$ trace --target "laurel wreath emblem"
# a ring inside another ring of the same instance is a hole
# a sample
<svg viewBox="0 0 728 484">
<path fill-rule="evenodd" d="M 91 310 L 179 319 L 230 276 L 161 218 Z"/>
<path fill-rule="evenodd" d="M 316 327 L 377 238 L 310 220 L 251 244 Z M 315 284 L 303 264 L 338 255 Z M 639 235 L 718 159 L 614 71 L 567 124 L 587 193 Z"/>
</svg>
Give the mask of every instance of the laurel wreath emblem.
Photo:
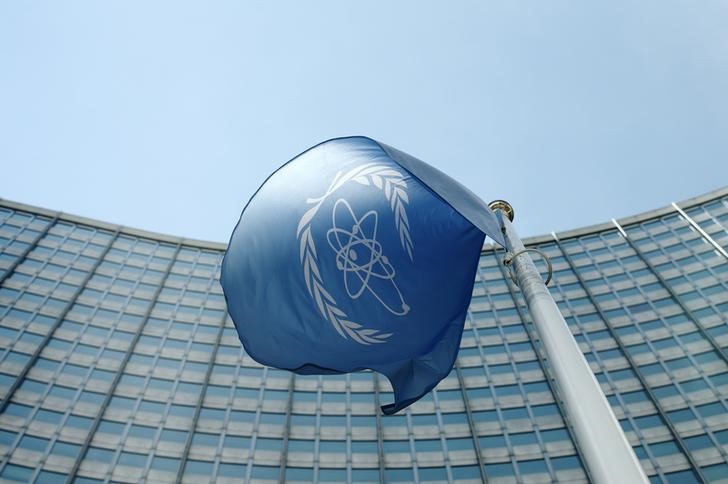
<svg viewBox="0 0 728 484">
<path fill-rule="evenodd" d="M 346 183 L 353 181 L 366 186 L 373 186 L 383 191 L 395 217 L 395 225 L 403 249 L 413 261 L 412 251 L 413 247 L 406 209 L 409 199 L 406 191 L 407 185 L 403 175 L 399 172 L 385 165 L 370 163 L 355 168 L 345 173 L 338 172 L 323 196 L 306 200 L 313 206 L 304 213 L 298 225 L 297 234 L 299 241 L 301 263 L 307 288 L 322 315 L 328 320 L 342 337 L 351 339 L 358 343 L 365 345 L 385 342 L 393 333 L 383 333 L 379 330 L 366 328 L 358 323 L 351 321 L 345 312 L 339 308 L 334 297 L 326 290 L 318 267 L 316 247 L 311 232 L 311 222 L 325 200 Z"/>
</svg>

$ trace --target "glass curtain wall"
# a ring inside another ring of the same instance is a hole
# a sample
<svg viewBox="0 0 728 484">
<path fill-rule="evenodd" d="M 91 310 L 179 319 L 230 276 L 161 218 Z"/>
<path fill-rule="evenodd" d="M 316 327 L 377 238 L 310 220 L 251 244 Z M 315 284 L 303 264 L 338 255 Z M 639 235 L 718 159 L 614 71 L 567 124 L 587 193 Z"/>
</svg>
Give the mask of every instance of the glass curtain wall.
<svg viewBox="0 0 728 484">
<path fill-rule="evenodd" d="M 228 315 L 218 280 L 224 245 L 168 237 L 0 200 L 0 480 L 28 482 L 242 482 L 585 482 L 589 479 L 544 355 L 520 293 L 502 264 L 503 250 L 488 245 L 483 249 L 456 367 L 432 393 L 396 416 L 382 416 L 376 409 L 393 398 L 388 381 L 370 372 L 324 377 L 296 375 L 257 364 L 243 350 Z M 728 188 L 672 206 L 630 218 L 570 232 L 526 239 L 526 244 L 547 253 L 555 267 L 551 291 L 649 477 L 654 482 L 727 482 L 728 476 Z"/>
</svg>

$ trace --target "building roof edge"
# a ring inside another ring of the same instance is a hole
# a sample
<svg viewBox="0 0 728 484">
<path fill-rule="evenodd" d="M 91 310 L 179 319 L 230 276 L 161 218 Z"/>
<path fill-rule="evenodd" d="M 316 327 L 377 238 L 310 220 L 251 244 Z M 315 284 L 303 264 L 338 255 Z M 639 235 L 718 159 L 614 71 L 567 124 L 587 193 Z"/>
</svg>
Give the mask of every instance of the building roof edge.
<svg viewBox="0 0 728 484">
<path fill-rule="evenodd" d="M 180 243 L 185 246 L 190 246 L 202 249 L 225 251 L 228 243 L 208 241 L 175 236 L 111 223 L 78 215 L 55 211 L 41 207 L 0 198 L 0 206 L 31 212 L 50 217 L 58 217 L 59 219 L 114 231 L 119 229 L 121 233 L 143 238 L 172 243 Z M 618 223 L 623 226 L 641 222 L 653 218 L 676 212 L 672 205 L 668 205 L 618 219 Z M 728 195 L 728 186 L 722 187 L 677 203 L 680 208 L 687 209 Z M 560 240 L 587 235 L 615 228 L 610 221 L 556 233 Z M 550 233 L 545 235 L 531 236 L 523 239 L 524 245 L 536 245 L 554 240 Z M 495 246 L 489 243 L 484 245 L 483 251 L 493 250 Z"/>
<path fill-rule="evenodd" d="M 224 251 L 227 247 L 227 243 L 214 242 L 170 235 L 166 234 L 107 222 L 82 216 L 52 210 L 32 205 L 0 198 L 0 207 L 5 207 L 34 213 L 53 218 L 57 216 L 61 220 L 95 227 L 113 231 L 119 229 L 120 233 L 138 237 L 176 244 L 211 250 L 220 250 Z"/>
<path fill-rule="evenodd" d="M 628 216 L 617 219 L 618 223 L 623 226 L 641 222 L 672 213 L 677 213 L 671 204 L 658 208 L 649 210 L 638 214 Z M 556 233 L 558 239 L 565 239 L 593 234 L 607 230 L 615 229 L 615 226 L 609 221 L 560 232 Z M 728 186 L 722 187 L 677 203 L 681 209 L 689 209 L 693 207 L 728 195 Z M 523 240 L 524 245 L 536 245 L 553 241 L 552 234 L 545 234 L 543 235 L 525 237 Z M 482 251 L 493 250 L 495 246 L 492 244 L 486 244 Z"/>
</svg>

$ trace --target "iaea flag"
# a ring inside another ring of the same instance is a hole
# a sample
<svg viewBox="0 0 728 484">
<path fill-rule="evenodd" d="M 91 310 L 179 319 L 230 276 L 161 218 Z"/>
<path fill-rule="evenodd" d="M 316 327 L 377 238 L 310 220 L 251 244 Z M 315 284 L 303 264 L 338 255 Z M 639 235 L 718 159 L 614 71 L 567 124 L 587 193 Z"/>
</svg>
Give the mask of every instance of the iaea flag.
<svg viewBox="0 0 728 484">
<path fill-rule="evenodd" d="M 413 157 L 363 136 L 325 141 L 294 158 L 271 175 L 248 202 L 233 233 L 222 266 L 221 281 L 229 311 L 246 351 L 258 362 L 302 374 L 329 374 L 371 369 L 386 375 L 393 387 L 395 402 L 381 407 L 386 414 L 394 413 L 419 399 L 450 373 L 457 354 L 482 246 L 486 234 L 502 245 L 502 237 L 496 217 L 480 199 L 449 177 Z"/>
</svg>

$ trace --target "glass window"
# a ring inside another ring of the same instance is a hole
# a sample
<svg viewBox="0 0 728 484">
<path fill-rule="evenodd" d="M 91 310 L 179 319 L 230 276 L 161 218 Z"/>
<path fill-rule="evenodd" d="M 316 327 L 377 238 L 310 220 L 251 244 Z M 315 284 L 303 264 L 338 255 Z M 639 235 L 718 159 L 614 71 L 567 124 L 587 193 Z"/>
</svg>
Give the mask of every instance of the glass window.
<svg viewBox="0 0 728 484">
<path fill-rule="evenodd" d="M 288 400 L 288 391 L 279 390 L 265 389 L 264 398 L 266 400 L 277 400 L 281 401 L 284 400 Z"/>
<path fill-rule="evenodd" d="M 316 425 L 316 417 L 313 415 L 295 414 L 291 414 L 291 425 L 296 426 L 307 426 L 312 427 Z"/>
<path fill-rule="evenodd" d="M 493 398 L 492 391 L 490 387 L 485 387 L 481 388 L 468 388 L 466 391 L 469 400 L 474 400 L 482 398 L 487 399 Z"/>
<path fill-rule="evenodd" d="M 47 385 L 46 383 L 41 383 L 34 380 L 29 380 L 27 379 L 20 384 L 20 390 L 25 392 L 42 394 L 45 390 Z"/>
<path fill-rule="evenodd" d="M 25 421 L 29 415 L 33 408 L 26 405 L 23 405 L 14 403 L 10 403 L 6 408 L 5 413 L 12 416 Z"/>
<path fill-rule="evenodd" d="M 94 379 L 101 380 L 106 382 L 110 382 L 114 379 L 115 374 L 109 371 L 97 369 L 94 369 L 90 375 L 90 379 Z"/>
<path fill-rule="evenodd" d="M 511 463 L 503 463 L 499 464 L 486 464 L 485 469 L 486 475 L 490 478 L 512 477 L 516 475 L 515 474 L 513 467 Z"/>
<path fill-rule="evenodd" d="M 503 409 L 502 414 L 505 420 L 512 420 L 525 419 L 529 418 L 528 413 L 525 407 L 517 407 L 519 408 Z"/>
<path fill-rule="evenodd" d="M 169 429 L 163 429 L 160 435 L 160 440 L 167 442 L 175 442 L 182 443 L 186 441 L 188 435 L 188 431 L 177 430 Z"/>
<path fill-rule="evenodd" d="M 728 430 L 724 430 L 720 431 L 714 432 L 714 435 L 718 442 L 722 445 L 728 445 Z"/>
<path fill-rule="evenodd" d="M 89 447 L 88 451 L 87 451 L 85 460 L 90 461 L 97 461 L 102 463 L 107 464 L 112 461 L 114 452 L 110 450 L 93 447 Z"/>
<path fill-rule="evenodd" d="M 180 464 L 180 460 L 175 458 L 163 457 L 159 456 L 155 456 L 152 460 L 151 468 L 156 470 L 165 471 L 169 472 L 176 473 L 178 469 Z"/>
<path fill-rule="evenodd" d="M 260 417 L 260 423 L 262 424 L 279 425 L 283 425 L 285 422 L 285 414 L 264 412 L 261 412 Z"/>
<path fill-rule="evenodd" d="M 384 451 L 386 454 L 393 453 L 410 453 L 410 444 L 409 440 L 386 440 L 383 442 L 384 446 Z"/>
<path fill-rule="evenodd" d="M 354 468 L 356 469 L 352 469 L 352 481 L 357 483 L 362 482 L 380 482 L 379 469 L 358 469 Z"/>
<path fill-rule="evenodd" d="M 656 457 L 662 457 L 675 454 L 679 454 L 681 453 L 674 441 L 669 441 L 655 444 L 649 444 L 650 449 Z"/>
<path fill-rule="evenodd" d="M 501 435 L 497 435 L 493 436 L 483 436 L 479 437 L 480 447 L 485 450 L 486 449 L 505 448 L 506 444 L 505 437 Z"/>
<path fill-rule="evenodd" d="M 346 427 L 346 417 L 342 415 L 343 416 L 335 415 L 322 415 L 320 421 L 322 427 Z"/>
<path fill-rule="evenodd" d="M 658 415 L 647 415 L 649 416 L 635 417 L 633 420 L 637 427 L 641 429 L 646 429 L 660 426 L 664 425 L 662 418 Z"/>
<path fill-rule="evenodd" d="M 426 440 L 415 440 L 415 448 L 416 452 L 442 452 L 441 440 L 437 439 L 428 439 Z M 409 444 L 408 447 L 407 451 L 409 451 Z M 385 451 L 387 447 L 385 444 Z"/>
<path fill-rule="evenodd" d="M 157 428 L 138 425 L 132 425 L 127 436 L 141 439 L 152 440 L 156 436 Z"/>
<path fill-rule="evenodd" d="M 385 468 L 385 478 L 386 482 L 413 482 L 414 480 L 413 470 L 410 468 Z"/>
<path fill-rule="evenodd" d="M 239 399 L 244 399 L 257 400 L 258 398 L 259 390 L 257 389 L 245 388 L 239 387 L 235 389 L 234 394 L 234 398 Z"/>
<path fill-rule="evenodd" d="M 277 479 L 280 472 L 278 467 L 263 466 L 259 465 L 254 465 L 252 471 L 251 477 L 254 479 Z"/>
<path fill-rule="evenodd" d="M 67 477 L 66 475 L 60 473 L 43 470 L 39 474 L 35 482 L 41 484 L 39 483 L 48 484 L 65 484 Z"/>
<path fill-rule="evenodd" d="M 221 422 L 224 420 L 225 414 L 225 410 L 212 408 L 202 407 L 199 416 L 200 420 L 215 420 Z"/>
<path fill-rule="evenodd" d="M 146 464 L 147 458 L 147 454 L 140 454 L 128 452 L 121 452 L 119 459 L 118 464 L 121 465 L 140 468 L 144 468 Z"/>
<path fill-rule="evenodd" d="M 537 460 L 519 461 L 518 464 L 519 470 L 521 474 L 535 474 L 544 473 L 548 474 L 548 469 L 546 463 L 543 459 L 535 459 Z"/>
<path fill-rule="evenodd" d="M 246 465 L 242 464 L 220 463 L 218 467 L 218 476 L 223 477 L 237 478 L 241 480 L 245 477 L 246 469 Z"/>
<path fill-rule="evenodd" d="M 247 422 L 251 423 L 255 421 L 256 413 L 255 411 L 250 411 L 232 410 L 230 413 L 230 422 Z"/>
<path fill-rule="evenodd" d="M 268 438 L 258 438 L 256 441 L 256 450 L 273 451 L 280 451 L 282 447 L 282 440 L 278 439 Z"/>
<path fill-rule="evenodd" d="M 97 432 L 108 434 L 116 436 L 122 436 L 125 429 L 125 424 L 123 424 L 106 420 L 101 420 L 98 427 Z"/>
<path fill-rule="evenodd" d="M 442 413 L 441 416 L 444 425 L 468 425 L 467 417 L 466 413 Z"/>
<path fill-rule="evenodd" d="M 92 419 L 75 415 L 70 415 L 65 423 L 70 427 L 72 427 L 84 430 L 89 430 L 92 424 Z"/>
<path fill-rule="evenodd" d="M 143 412 L 156 414 L 163 415 L 165 410 L 165 404 L 161 403 L 142 400 L 139 406 L 139 411 Z M 187 417 L 191 417 L 191 412 L 188 416 L 186 409 L 192 407 L 188 407 L 173 405 L 170 411 L 170 415 L 175 416 Z"/>
<path fill-rule="evenodd" d="M 669 483 L 687 483 L 700 482 L 700 480 L 696 474 L 691 470 L 682 471 L 667 473 L 665 475 L 666 481 Z"/>
<path fill-rule="evenodd" d="M 21 448 L 38 452 L 44 452 L 49 443 L 48 439 L 26 435 L 21 438 L 21 439 L 18 445 Z"/>
<path fill-rule="evenodd" d="M 417 427 L 426 426 L 437 426 L 437 419 L 435 414 L 413 414 L 411 417 L 413 426 Z"/>
<path fill-rule="evenodd" d="M 553 430 L 541 430 L 540 434 L 544 442 L 570 441 L 568 433 L 565 429 L 555 429 Z"/>
<path fill-rule="evenodd" d="M 445 467 L 419 467 L 418 470 L 418 474 L 420 481 L 426 482 L 433 481 L 437 481 L 442 482 L 448 480 L 447 471 Z"/>
<path fill-rule="evenodd" d="M 523 433 L 518 433 L 510 434 L 509 438 L 510 438 L 512 445 L 517 446 L 522 446 L 538 444 L 538 441 L 535 432 L 525 432 Z"/>
<path fill-rule="evenodd" d="M 3 445 L 10 446 L 15 440 L 17 436 L 17 434 L 16 433 L 3 430 L 0 430 L 0 444 Z"/>
<path fill-rule="evenodd" d="M 375 454 L 378 452 L 378 445 L 377 441 L 352 441 L 351 444 L 352 453 L 356 453 Z"/>
<path fill-rule="evenodd" d="M 346 482 L 347 478 L 347 474 L 346 469 L 334 469 L 321 468 L 319 471 L 319 480 L 322 482 Z"/>
<path fill-rule="evenodd" d="M 129 398 L 117 396 L 113 396 L 109 403 L 109 409 L 116 410 L 122 409 L 125 410 L 131 410 L 135 407 L 136 400 Z"/>
<path fill-rule="evenodd" d="M 37 421 L 52 424 L 59 424 L 63 415 L 59 412 L 52 411 L 43 409 L 39 409 L 36 413 L 33 420 Z"/>
<path fill-rule="evenodd" d="M 452 452 L 453 451 L 474 450 L 474 446 L 472 438 L 467 437 L 465 438 L 447 438 L 447 444 L 448 450 Z"/>
<path fill-rule="evenodd" d="M 185 467 L 184 474 L 187 475 L 191 475 L 212 476 L 213 467 L 213 463 L 204 461 L 194 460 L 188 460 Z"/>
<path fill-rule="evenodd" d="M 714 447 L 714 446 L 711 440 L 707 435 L 704 434 L 702 435 L 686 438 L 683 439 L 687 447 L 691 452 Z"/>
<path fill-rule="evenodd" d="M 544 417 L 560 415 L 559 409 L 558 409 L 557 405 L 553 404 L 546 404 L 544 405 L 535 405 L 531 407 L 531 409 L 535 417 Z"/>
<path fill-rule="evenodd" d="M 7 464 L 0 475 L 0 477 L 9 481 L 29 482 L 31 477 L 33 473 L 33 469 L 12 464 Z"/>
<path fill-rule="evenodd" d="M 551 457 L 551 463 L 553 467 L 557 472 L 561 470 L 579 469 L 583 467 L 580 460 L 578 456 L 574 455 L 575 456 Z"/>
<path fill-rule="evenodd" d="M 314 453 L 314 441 L 310 440 L 291 439 L 288 444 L 288 448 L 289 452 Z"/>
<path fill-rule="evenodd" d="M 697 406 L 696 409 L 700 415 L 704 418 L 708 418 L 713 416 L 725 414 L 727 412 L 725 406 L 719 402 L 707 404 Z"/>
<path fill-rule="evenodd" d="M 728 464 L 724 463 L 720 463 L 701 468 L 706 478 L 711 482 L 718 482 L 723 479 L 728 475 Z M 694 475 L 694 482 L 698 482 Z"/>
<path fill-rule="evenodd" d="M 476 411 L 472 413 L 473 419 L 476 423 L 491 423 L 498 422 L 499 420 L 497 412 L 494 410 L 487 410 L 483 411 Z"/>
<path fill-rule="evenodd" d="M 285 470 L 285 474 L 286 480 L 295 481 L 309 482 L 313 482 L 313 469 L 309 468 L 291 467 L 287 467 Z"/>
<path fill-rule="evenodd" d="M 172 416 L 177 417 L 192 418 L 194 411 L 194 407 L 182 405 L 171 405 L 169 413 L 171 417 Z"/>
<path fill-rule="evenodd" d="M 248 437 L 230 435 L 226 435 L 224 439 L 223 446 L 227 448 L 248 449 L 250 446 L 251 439 Z"/>
<path fill-rule="evenodd" d="M 319 452 L 324 453 L 346 453 L 346 441 L 330 440 L 322 440 L 319 444 Z"/>
<path fill-rule="evenodd" d="M 69 457 L 75 459 L 78 455 L 81 450 L 81 446 L 76 444 L 72 444 L 65 442 L 57 441 L 53 446 L 51 450 L 51 454 L 56 455 L 60 455 L 65 457 Z"/>
</svg>

